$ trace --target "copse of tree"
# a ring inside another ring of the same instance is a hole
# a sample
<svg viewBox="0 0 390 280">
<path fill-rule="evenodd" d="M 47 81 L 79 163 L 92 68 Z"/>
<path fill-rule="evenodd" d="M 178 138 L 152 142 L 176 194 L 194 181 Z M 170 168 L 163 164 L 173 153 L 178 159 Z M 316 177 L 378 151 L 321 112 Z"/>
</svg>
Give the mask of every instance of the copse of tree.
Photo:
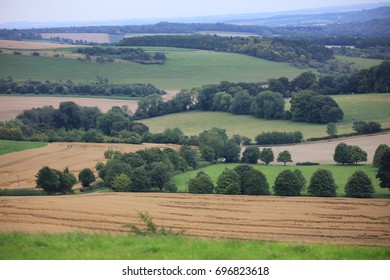
<svg viewBox="0 0 390 280">
<path fill-rule="evenodd" d="M 275 180 L 273 188 L 274 190 L 275 195 L 282 196 L 297 196 L 301 195 L 301 193 L 304 187 L 304 181 L 300 175 L 302 175 L 297 173 L 290 170 L 284 170 L 278 174 Z"/>
<path fill-rule="evenodd" d="M 304 90 L 293 94 L 290 102 L 291 104 L 291 112 L 293 121 L 300 121 L 317 123 L 321 123 L 323 124 L 331 122 L 335 123 L 342 120 L 344 116 L 342 109 L 338 105 L 331 97 L 318 94 L 312 91 L 308 90 Z"/>
<path fill-rule="evenodd" d="M 36 175 L 36 187 L 41 188 L 45 191 L 49 193 L 69 193 L 74 185 L 77 183 L 76 177 L 70 172 L 68 168 L 65 168 L 62 172 L 45 166 L 40 169 Z"/>
<path fill-rule="evenodd" d="M 390 151 L 390 147 L 386 144 L 380 144 L 377 148 L 374 155 L 373 159 L 373 163 L 372 163 L 374 167 L 379 167 L 380 165 L 381 158 L 385 151 Z"/>
<path fill-rule="evenodd" d="M 188 186 L 188 190 L 190 193 L 205 194 L 209 194 L 213 193 L 214 190 L 214 186 L 213 182 L 210 177 L 206 173 L 202 172 L 198 172 L 198 173 L 195 178 L 191 178 L 189 181 Z"/>
<path fill-rule="evenodd" d="M 318 170 L 314 172 L 310 179 L 310 181 L 308 189 L 308 193 L 313 196 L 328 197 L 332 197 L 336 196 L 337 185 L 335 183 L 332 173 L 328 170 L 322 169 L 318 169 Z"/>
<path fill-rule="evenodd" d="M 367 160 L 367 153 L 359 147 L 357 146 L 351 146 L 344 143 L 340 143 L 335 147 L 335 152 L 333 158 L 335 162 L 343 164 L 350 164 L 355 163 L 356 165 L 360 162 L 368 161 Z"/>
<path fill-rule="evenodd" d="M 345 186 L 345 192 L 347 197 L 365 198 L 369 198 L 372 197 L 375 192 L 373 185 L 371 180 L 365 172 L 359 170 L 355 172 L 349 177 L 349 178 Z"/>
<path fill-rule="evenodd" d="M 361 121 L 357 121 L 353 123 L 353 125 L 352 129 L 358 133 L 359 134 L 369 134 L 376 133 L 381 131 L 381 126 L 378 122 L 368 121 L 370 122 Z"/>
<path fill-rule="evenodd" d="M 265 176 L 262 172 L 248 165 L 238 165 L 233 169 L 237 174 L 239 179 L 239 183 L 241 194 L 248 195 L 269 195 L 270 193 L 269 189 L 269 185 Z"/>
<path fill-rule="evenodd" d="M 274 131 L 272 132 L 263 132 L 263 133 L 256 136 L 255 140 L 258 145 L 273 145 L 286 144 L 301 143 L 302 139 L 303 139 L 303 135 L 300 131 L 292 132 L 280 132 Z"/>
<path fill-rule="evenodd" d="M 265 91 L 257 94 L 254 98 L 251 105 L 251 114 L 258 118 L 273 119 L 282 119 L 284 116 L 284 107 L 285 103 L 282 94 L 269 91 Z"/>
</svg>

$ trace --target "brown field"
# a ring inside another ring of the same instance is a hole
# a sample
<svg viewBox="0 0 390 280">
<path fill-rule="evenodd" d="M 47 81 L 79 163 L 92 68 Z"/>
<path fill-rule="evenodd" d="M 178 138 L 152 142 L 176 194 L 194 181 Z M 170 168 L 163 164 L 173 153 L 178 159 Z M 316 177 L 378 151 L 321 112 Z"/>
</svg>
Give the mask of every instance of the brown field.
<svg viewBox="0 0 390 280">
<path fill-rule="evenodd" d="M 126 152 L 134 152 L 143 149 L 153 147 L 176 147 L 173 145 L 146 144 L 139 145 L 121 144 L 77 143 L 52 143 L 43 148 L 27 150 L 3 155 L 0 156 L 0 189 L 31 188 L 35 188 L 35 175 L 42 166 L 47 166 L 61 170 L 66 167 L 77 176 L 80 171 L 84 168 L 90 168 L 94 170 L 96 163 L 100 161 L 105 163 L 104 152 L 110 148 L 117 151 Z"/>
<path fill-rule="evenodd" d="M 134 100 L 124 100 L 108 99 L 73 97 L 61 97 L 39 96 L 27 97 L 18 95 L 20 96 L 0 96 L 0 121 L 4 121 L 13 119 L 20 113 L 24 110 L 46 106 L 52 105 L 54 108 L 58 108 L 61 102 L 69 101 L 73 101 L 81 106 L 96 107 L 100 108 L 102 112 L 107 112 L 111 107 L 116 106 L 121 107 L 127 105 L 132 112 L 136 112 L 138 101 Z M 167 91 L 167 94 L 163 95 L 164 100 L 168 100 L 172 98 L 178 91 Z"/>
<path fill-rule="evenodd" d="M 57 37 L 74 40 L 83 40 L 88 42 L 103 43 L 110 43 L 109 34 L 103 33 L 43 33 L 41 34 L 43 39 L 49 39 L 52 37 Z"/>
<path fill-rule="evenodd" d="M 75 45 L 61 44 L 57 43 L 39 42 L 20 41 L 4 40 L 0 40 L 0 48 L 9 49 L 27 49 L 31 50 L 46 49 L 54 49 L 61 48 L 78 47 Z"/>
<path fill-rule="evenodd" d="M 345 244 L 376 246 L 390 246 L 390 201 L 383 199 L 316 198 L 294 197 L 261 197 L 149 193 L 103 193 L 89 195 L 30 197 L 1 197 L 0 202 L 0 232 L 22 231 L 27 232 L 46 232 L 51 233 L 76 231 L 119 234 L 130 231 L 122 225 L 130 223 L 140 226 L 136 210 L 149 212 L 157 225 L 171 228 L 175 231 L 184 230 L 186 235 L 203 237 L 248 239 L 270 241 Z"/>
</svg>

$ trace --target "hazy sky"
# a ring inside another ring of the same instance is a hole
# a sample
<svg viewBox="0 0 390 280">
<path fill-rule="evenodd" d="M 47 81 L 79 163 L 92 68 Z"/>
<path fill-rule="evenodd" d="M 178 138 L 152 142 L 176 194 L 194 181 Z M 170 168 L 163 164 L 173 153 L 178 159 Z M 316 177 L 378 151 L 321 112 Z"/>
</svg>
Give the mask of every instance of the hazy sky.
<svg viewBox="0 0 390 280">
<path fill-rule="evenodd" d="M 53 21 L 86 21 L 143 18 L 160 18 L 183 17 L 214 15 L 221 15 L 241 13 L 249 13 L 268 12 L 292 10 L 361 3 L 368 3 L 385 2 L 380 0 L 126 0 L 109 0 L 107 1 L 95 0 L 0 0 L 0 23 L 20 21 L 40 22 Z"/>
</svg>

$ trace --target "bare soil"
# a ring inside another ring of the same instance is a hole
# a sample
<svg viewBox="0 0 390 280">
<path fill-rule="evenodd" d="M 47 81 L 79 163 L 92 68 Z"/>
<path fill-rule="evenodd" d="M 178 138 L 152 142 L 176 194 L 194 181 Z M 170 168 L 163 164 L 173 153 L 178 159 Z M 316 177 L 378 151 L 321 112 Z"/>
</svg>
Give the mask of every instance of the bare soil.
<svg viewBox="0 0 390 280">
<path fill-rule="evenodd" d="M 128 152 L 133 152 L 147 148 L 155 147 L 160 148 L 169 147 L 176 148 L 175 145 L 144 144 L 140 145 L 122 144 L 109 144 L 87 143 L 52 143 L 43 148 L 27 150 L 3 155 L 0 156 L 0 189 L 31 188 L 35 188 L 35 176 L 41 167 L 46 166 L 60 170 L 69 167 L 69 170 L 77 176 L 80 171 L 85 168 L 90 168 L 96 172 L 95 167 L 96 163 L 101 162 L 106 162 L 104 156 L 104 152 L 110 148 L 115 151 Z"/>
<path fill-rule="evenodd" d="M 184 230 L 186 235 L 219 238 L 231 238 L 272 241 L 319 243 L 365 245 L 370 246 L 390 246 L 390 201 L 383 199 L 319 198 L 291 197 L 264 197 L 178 194 L 148 193 L 103 193 L 97 194 L 70 196 L 38 197 L 1 197 L 0 202 L 0 232 L 22 231 L 27 232 L 46 232 L 51 233 L 76 231 L 119 234 L 129 232 L 128 228 L 123 227 L 124 223 L 141 226 L 137 214 L 137 210 L 149 212 L 157 225 L 171 228 L 175 231 Z"/>
</svg>

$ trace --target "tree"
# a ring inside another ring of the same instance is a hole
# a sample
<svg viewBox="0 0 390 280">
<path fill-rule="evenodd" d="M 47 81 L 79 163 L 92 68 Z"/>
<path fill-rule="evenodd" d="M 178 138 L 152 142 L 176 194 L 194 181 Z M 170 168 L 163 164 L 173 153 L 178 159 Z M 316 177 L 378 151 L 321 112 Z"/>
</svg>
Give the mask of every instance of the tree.
<svg viewBox="0 0 390 280">
<path fill-rule="evenodd" d="M 284 114 L 284 105 L 285 105 L 283 97 L 280 93 L 277 93 L 269 91 L 265 91 L 257 94 L 252 103 L 251 108 L 251 112 L 255 117 L 269 119 L 279 119 L 283 118 Z"/>
<path fill-rule="evenodd" d="M 310 183 L 308 189 L 308 193 L 313 196 L 328 197 L 332 197 L 336 196 L 336 192 L 337 186 L 335 183 L 334 179 L 331 172 L 328 170 L 322 169 L 318 169 L 318 170 L 314 172 L 310 180 Z"/>
<path fill-rule="evenodd" d="M 237 173 L 239 178 L 239 182 L 241 194 L 250 195 L 268 195 L 270 194 L 269 190 L 269 186 L 265 176 L 262 172 L 246 164 L 236 166 L 233 170 Z"/>
<path fill-rule="evenodd" d="M 250 108 L 252 101 L 252 96 L 246 90 L 242 90 L 235 93 L 231 102 L 230 106 L 229 111 L 234 114 L 239 114 L 243 115 L 246 114 L 250 114 Z"/>
<path fill-rule="evenodd" d="M 373 160 L 373 166 L 378 167 L 379 167 L 380 163 L 380 160 L 385 151 L 388 150 L 390 151 L 390 147 L 386 144 L 380 144 L 377 148 L 374 155 Z"/>
<path fill-rule="evenodd" d="M 176 193 L 178 190 L 177 186 L 174 184 L 170 182 L 168 182 L 164 185 L 163 189 L 164 191 L 172 193 Z"/>
<path fill-rule="evenodd" d="M 260 151 L 258 147 L 254 146 L 249 146 L 251 147 L 248 147 L 244 150 L 242 158 L 242 162 L 246 163 L 255 164 L 256 164 L 260 157 Z"/>
<path fill-rule="evenodd" d="M 378 122 L 368 121 L 370 122 L 360 121 L 354 121 L 352 129 L 354 130 L 359 134 L 369 134 L 379 132 L 381 131 L 381 126 Z"/>
<path fill-rule="evenodd" d="M 311 89 L 312 87 L 316 82 L 316 75 L 310 71 L 309 71 L 301 74 L 291 81 L 290 86 L 291 84 L 291 89 L 294 91 L 298 91 Z"/>
<path fill-rule="evenodd" d="M 379 163 L 379 168 L 376 177 L 377 178 L 380 180 L 380 186 L 383 188 L 389 188 L 390 190 L 390 150 L 386 149 L 380 158 Z"/>
<path fill-rule="evenodd" d="M 240 146 L 236 144 L 236 142 L 232 139 L 230 139 L 226 141 L 224 149 L 223 157 L 225 158 L 225 162 L 228 163 L 238 162 L 240 157 L 240 153 L 241 151 Z"/>
<path fill-rule="evenodd" d="M 78 180 L 81 181 L 83 187 L 89 187 L 92 182 L 95 182 L 96 178 L 92 170 L 88 168 L 85 168 L 80 172 L 78 176 Z"/>
<path fill-rule="evenodd" d="M 333 136 L 337 135 L 337 128 L 335 123 L 331 122 L 329 123 L 328 123 L 326 131 L 327 133 L 330 137 L 335 137 Z"/>
<path fill-rule="evenodd" d="M 203 146 L 207 146 L 213 149 L 214 150 L 215 158 L 213 159 L 217 160 L 219 158 L 224 157 L 225 151 L 225 144 L 228 138 L 225 129 L 213 128 L 211 129 L 203 132 L 199 134 L 199 146 L 201 150 Z"/>
<path fill-rule="evenodd" d="M 160 189 L 160 191 L 162 190 L 164 186 L 169 180 L 171 176 L 171 174 L 168 165 L 162 162 L 155 162 L 151 164 L 150 178 L 151 180 L 152 187 L 156 187 Z"/>
<path fill-rule="evenodd" d="M 201 158 L 204 159 L 206 161 L 210 162 L 214 162 L 215 160 L 215 154 L 214 149 L 208 146 L 203 146 L 200 148 Z"/>
<path fill-rule="evenodd" d="M 72 188 L 77 182 L 77 179 L 69 170 L 67 166 L 63 171 L 63 172 L 56 170 L 55 171 L 59 174 L 60 180 L 59 188 L 61 193 L 66 193 L 70 192 Z"/>
<path fill-rule="evenodd" d="M 274 154 L 271 148 L 264 148 L 260 153 L 259 159 L 264 162 L 265 162 L 267 166 L 270 163 L 274 161 Z"/>
<path fill-rule="evenodd" d="M 59 190 L 60 178 L 59 174 L 52 169 L 46 166 L 43 166 L 38 172 L 36 176 L 36 186 L 37 188 L 41 188 L 47 192 L 52 193 L 58 192 Z"/>
<path fill-rule="evenodd" d="M 336 146 L 335 151 L 333 158 L 335 162 L 343 164 L 349 164 L 351 163 L 350 154 L 351 146 L 348 145 L 344 143 L 340 143 Z"/>
<path fill-rule="evenodd" d="M 277 162 L 283 162 L 285 166 L 287 162 L 293 162 L 291 156 L 290 152 L 287 150 L 283 150 L 285 151 L 280 152 L 277 159 Z"/>
<path fill-rule="evenodd" d="M 216 193 L 221 194 L 240 194 L 241 192 L 239 178 L 238 174 L 233 170 L 225 169 L 219 176 L 217 181 L 217 185 L 215 189 Z"/>
<path fill-rule="evenodd" d="M 348 197 L 367 198 L 373 197 L 375 190 L 374 188 L 371 180 L 365 172 L 358 170 L 350 176 L 345 187 L 346 196 Z"/>
<path fill-rule="evenodd" d="M 303 188 L 302 182 L 296 175 L 293 171 L 289 170 L 285 170 L 281 172 L 280 172 L 276 178 L 274 184 L 274 189 L 275 195 L 284 196 L 298 196 L 300 195 Z"/>
<path fill-rule="evenodd" d="M 112 188 L 114 191 L 121 192 L 127 192 L 131 190 L 131 181 L 129 177 L 125 174 L 121 173 L 121 174 L 116 175 L 112 183 Z"/>
<path fill-rule="evenodd" d="M 216 93 L 213 99 L 213 104 L 211 109 L 214 111 L 219 111 L 226 112 L 229 110 L 232 100 L 232 96 L 229 94 L 225 92 L 219 92 L 217 93 Z"/>
<path fill-rule="evenodd" d="M 151 181 L 150 177 L 145 168 L 145 166 L 141 166 L 133 170 L 131 178 L 132 183 L 131 181 L 130 191 L 135 192 L 146 192 L 150 190 L 151 188 Z"/>
<path fill-rule="evenodd" d="M 191 193 L 204 194 L 208 194 L 213 193 L 214 189 L 214 185 L 213 182 L 210 177 L 206 173 L 202 172 L 198 172 L 198 173 L 195 178 L 191 178 L 189 181 L 188 187 L 188 191 Z"/>
<path fill-rule="evenodd" d="M 354 162 L 357 166 L 358 162 L 363 162 L 367 161 L 367 153 L 359 147 L 357 146 L 352 146 L 349 153 L 350 161 L 353 162 Z"/>
</svg>

